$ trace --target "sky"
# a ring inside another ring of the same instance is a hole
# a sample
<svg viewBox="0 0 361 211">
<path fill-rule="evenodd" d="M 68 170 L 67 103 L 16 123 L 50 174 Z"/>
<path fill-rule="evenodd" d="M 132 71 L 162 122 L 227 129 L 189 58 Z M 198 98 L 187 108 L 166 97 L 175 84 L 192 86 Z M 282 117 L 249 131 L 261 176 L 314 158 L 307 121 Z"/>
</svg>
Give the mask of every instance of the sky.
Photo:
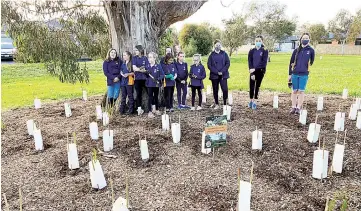
<svg viewBox="0 0 361 211">
<path fill-rule="evenodd" d="M 298 24 L 301 25 L 307 22 L 312 24 L 317 23 L 323 23 L 327 28 L 328 21 L 332 19 L 336 15 L 339 10 L 343 8 L 348 10 L 354 15 L 358 9 L 361 9 L 361 1 L 353 0 L 342 0 L 339 4 L 337 1 L 323 0 L 278 0 L 281 4 L 285 4 L 287 6 L 286 10 L 286 14 L 291 18 L 297 15 Z M 171 26 L 175 27 L 179 32 L 185 23 L 195 23 L 208 22 L 223 29 L 222 23 L 222 19 L 227 19 L 231 18 L 233 13 L 240 13 L 242 9 L 244 3 L 250 2 L 250 0 L 213 0 L 209 0 L 194 14 L 188 18 L 183 21 L 175 23 Z M 224 5 L 228 5 L 232 3 L 230 7 L 223 7 L 220 1 L 222 1 Z"/>
</svg>

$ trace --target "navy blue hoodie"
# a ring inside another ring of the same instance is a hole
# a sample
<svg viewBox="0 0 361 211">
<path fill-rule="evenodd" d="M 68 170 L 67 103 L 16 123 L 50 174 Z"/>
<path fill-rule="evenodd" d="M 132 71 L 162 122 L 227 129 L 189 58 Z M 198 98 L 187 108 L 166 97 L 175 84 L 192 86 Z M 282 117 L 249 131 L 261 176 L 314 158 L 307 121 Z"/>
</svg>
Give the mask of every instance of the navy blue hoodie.
<svg viewBox="0 0 361 211">
<path fill-rule="evenodd" d="M 289 71 L 289 75 L 293 74 L 300 75 L 308 75 L 309 73 L 309 67 L 312 66 L 313 63 L 315 58 L 315 52 L 313 48 L 308 45 L 307 46 L 301 49 L 300 50 L 297 55 L 297 59 L 295 59 L 298 48 L 294 50 L 290 61 Z M 294 65 L 294 69 L 293 67 Z"/>
<path fill-rule="evenodd" d="M 201 87 L 202 90 L 204 88 L 203 79 L 207 78 L 206 77 L 206 74 L 204 66 L 201 64 L 197 65 L 193 64 L 191 66 L 189 74 L 191 79 L 190 84 L 190 86 Z M 197 75 L 197 78 L 194 78 L 192 77 L 193 73 L 196 77 Z"/>
<path fill-rule="evenodd" d="M 213 50 L 208 59 L 207 66 L 210 71 L 210 80 L 218 79 L 219 77 L 218 72 L 222 72 L 222 79 L 226 79 L 230 78 L 229 74 L 230 60 L 227 53 L 225 51 L 221 50 L 218 54 L 214 51 Z"/>
<path fill-rule="evenodd" d="M 164 73 L 160 64 L 154 64 L 154 66 L 151 66 L 149 63 L 146 67 L 147 73 L 146 87 L 159 87 L 162 85 L 162 81 L 164 77 Z M 159 83 L 158 85 L 155 81 L 158 81 Z M 151 75 L 154 79 L 153 79 L 149 76 Z"/>
<path fill-rule="evenodd" d="M 104 74 L 107 78 L 107 85 L 110 86 L 114 84 L 113 80 L 117 77 L 120 79 L 122 78 L 121 74 L 120 76 L 121 66 L 123 63 L 120 59 L 115 59 L 109 61 L 105 60 L 103 64 L 103 70 Z"/>
<path fill-rule="evenodd" d="M 141 56 L 134 56 L 132 59 L 132 65 L 134 65 L 139 68 L 143 66 L 145 67 L 145 66 L 149 64 L 147 57 L 145 56 L 139 57 Z M 135 80 L 146 80 L 146 74 L 144 73 L 139 72 L 135 72 Z"/>
<path fill-rule="evenodd" d="M 249 69 L 264 69 L 266 72 L 266 68 L 268 60 L 268 50 L 264 48 L 263 44 L 261 48 L 257 50 L 257 48 L 253 48 L 249 51 L 248 58 L 248 63 Z"/>
<path fill-rule="evenodd" d="M 188 78 L 188 66 L 186 62 L 183 62 L 181 65 L 178 61 L 174 63 L 175 65 L 175 67 L 177 71 L 177 76 L 176 80 L 179 81 L 185 80 L 185 82 Z"/>
</svg>

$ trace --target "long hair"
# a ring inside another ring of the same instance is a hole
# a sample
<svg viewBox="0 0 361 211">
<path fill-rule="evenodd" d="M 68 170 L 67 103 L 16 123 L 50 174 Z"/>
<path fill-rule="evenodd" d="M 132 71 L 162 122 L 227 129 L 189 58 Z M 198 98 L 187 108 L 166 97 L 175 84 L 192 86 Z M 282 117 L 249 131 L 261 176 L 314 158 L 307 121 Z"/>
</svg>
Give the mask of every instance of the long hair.
<svg viewBox="0 0 361 211">
<path fill-rule="evenodd" d="M 158 56 L 158 54 L 154 52 L 151 52 L 147 55 L 151 54 L 153 57 L 155 61 L 155 63 L 156 63 Z"/>
<path fill-rule="evenodd" d="M 171 53 L 167 53 L 164 59 L 164 63 L 167 64 L 169 63 L 167 62 L 171 59 L 173 59 L 173 55 Z"/>
<path fill-rule="evenodd" d="M 119 60 L 118 53 L 114 48 L 110 48 L 107 53 L 107 55 L 105 59 L 105 60 L 109 62 L 109 61 L 113 60 L 110 58 L 110 53 L 113 49 L 116 53 L 116 58 L 115 56 L 114 60 Z"/>
<path fill-rule="evenodd" d="M 302 45 L 302 38 L 304 35 L 308 35 L 309 37 L 310 38 L 311 38 L 309 33 L 303 33 L 300 38 L 299 41 L 299 45 L 295 55 L 295 58 L 292 69 L 294 69 L 296 66 L 297 62 L 297 58 L 299 53 L 302 49 L 303 48 Z"/>
<path fill-rule="evenodd" d="M 127 64 L 126 63 L 128 71 L 130 72 L 134 71 L 132 69 L 132 55 L 129 51 L 125 51 L 125 53 L 129 56 L 129 60 Z"/>
</svg>

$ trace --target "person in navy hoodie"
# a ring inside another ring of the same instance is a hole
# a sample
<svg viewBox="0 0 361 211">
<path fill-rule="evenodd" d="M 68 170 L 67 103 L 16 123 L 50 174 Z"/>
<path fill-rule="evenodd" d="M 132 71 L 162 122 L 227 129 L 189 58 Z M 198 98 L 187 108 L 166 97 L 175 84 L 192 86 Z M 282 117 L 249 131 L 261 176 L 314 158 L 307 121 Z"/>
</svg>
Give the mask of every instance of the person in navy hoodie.
<svg viewBox="0 0 361 211">
<path fill-rule="evenodd" d="M 300 111 L 302 108 L 304 100 L 304 94 L 306 87 L 308 79 L 309 73 L 309 68 L 313 65 L 315 57 L 315 52 L 313 48 L 309 45 L 310 41 L 310 35 L 307 33 L 303 33 L 300 39 L 300 44 L 298 48 L 294 50 L 290 60 L 289 71 L 289 81 L 292 80 L 292 92 L 291 96 L 292 104 L 292 108 L 290 112 L 292 114 L 300 114 Z"/>
<path fill-rule="evenodd" d="M 230 60 L 227 53 L 225 51 L 221 50 L 221 41 L 217 39 L 214 43 L 215 48 L 213 52 L 211 52 L 210 56 L 209 56 L 207 65 L 209 70 L 210 70 L 210 79 L 212 82 L 214 101 L 215 99 L 215 105 L 214 109 L 219 109 L 219 105 L 218 96 L 219 85 L 220 85 L 223 93 L 223 102 L 225 106 L 227 101 L 228 95 L 228 90 L 227 79 L 230 78 L 229 74 Z"/>
<path fill-rule="evenodd" d="M 159 89 L 162 84 L 162 80 L 164 77 L 164 73 L 160 64 L 156 64 L 157 54 L 151 51 L 148 55 L 148 59 L 149 63 L 146 67 L 146 72 L 147 76 L 146 85 L 148 89 L 148 107 L 149 111 L 148 116 L 149 118 L 153 118 L 155 114 L 160 116 L 158 100 Z M 155 106 L 155 110 L 152 109 L 153 101 Z"/>
<path fill-rule="evenodd" d="M 177 72 L 173 61 L 173 57 L 171 53 L 167 53 L 165 57 L 164 62 L 165 63 L 161 64 L 165 75 L 164 84 L 164 91 L 165 103 L 167 111 L 173 112 L 174 111 L 173 106 L 173 98 L 174 92 L 175 80 L 177 77 Z"/>
<path fill-rule="evenodd" d="M 141 107 L 142 99 L 142 94 L 143 88 L 146 88 L 145 84 L 146 82 L 146 72 L 145 67 L 148 63 L 148 59 L 145 55 L 143 47 L 141 45 L 137 45 L 135 48 L 135 55 L 132 59 L 133 71 L 134 69 L 135 75 L 135 82 L 134 84 L 136 92 L 136 104 L 140 112 L 138 114 L 140 115 L 144 113 L 144 111 Z"/>
<path fill-rule="evenodd" d="M 187 87 L 188 71 L 188 66 L 186 62 L 184 61 L 185 57 L 185 55 L 183 52 L 179 52 L 177 56 L 177 61 L 175 62 L 175 66 L 177 71 L 177 75 L 176 84 L 177 92 L 178 108 L 180 109 L 191 108 L 188 106 L 186 106 Z"/>
<path fill-rule="evenodd" d="M 195 110 L 200 110 L 202 109 L 201 104 L 202 106 L 202 90 L 204 87 L 203 81 L 206 77 L 205 67 L 201 64 L 201 59 L 200 54 L 196 54 L 193 56 L 193 60 L 194 64 L 193 64 L 190 69 L 189 76 L 191 78 L 189 86 L 191 87 L 192 95 L 192 106 L 191 110 L 194 111 L 195 109 L 195 101 L 196 91 L 198 92 L 198 96 L 199 100 L 197 109 Z"/>
<path fill-rule="evenodd" d="M 250 50 L 248 56 L 248 62 L 250 77 L 250 101 L 248 105 L 249 108 L 256 109 L 257 107 L 256 103 L 256 99 L 258 99 L 259 88 L 260 88 L 263 78 L 266 72 L 266 68 L 268 59 L 268 50 L 264 47 L 263 42 L 263 37 L 259 35 L 255 39 L 255 47 Z"/>
<path fill-rule="evenodd" d="M 119 95 L 120 89 L 120 81 L 121 77 L 120 73 L 122 62 L 122 61 L 118 56 L 118 52 L 114 49 L 110 49 L 107 54 L 107 57 L 103 63 L 103 70 L 104 74 L 107 78 L 107 94 L 108 102 L 110 106 L 113 106 Z"/>
<path fill-rule="evenodd" d="M 123 60 L 124 62 L 121 67 L 121 76 L 122 74 L 121 84 L 122 96 L 120 108 L 120 114 L 125 114 L 126 99 L 128 96 L 129 105 L 129 109 L 127 113 L 130 114 L 134 113 L 134 96 L 133 92 L 134 78 L 134 73 L 132 69 L 132 54 L 128 51 L 127 51 L 123 53 Z"/>
</svg>

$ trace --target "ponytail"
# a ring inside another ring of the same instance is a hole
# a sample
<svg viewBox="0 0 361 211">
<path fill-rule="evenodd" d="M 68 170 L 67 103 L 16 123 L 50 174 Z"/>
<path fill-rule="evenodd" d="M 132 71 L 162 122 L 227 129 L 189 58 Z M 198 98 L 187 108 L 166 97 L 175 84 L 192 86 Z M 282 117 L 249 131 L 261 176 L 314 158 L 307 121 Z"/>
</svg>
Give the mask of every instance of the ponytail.
<svg viewBox="0 0 361 211">
<path fill-rule="evenodd" d="M 300 41 L 299 46 L 296 52 L 295 57 L 294 64 L 292 69 L 294 69 L 296 66 L 297 62 L 297 58 L 299 53 L 302 49 L 303 48 L 302 45 L 302 38 L 304 35 L 308 35 L 310 37 L 309 33 L 303 33 L 301 37 L 300 38 L 299 43 Z"/>
<path fill-rule="evenodd" d="M 126 63 L 128 71 L 128 72 L 132 72 L 132 54 L 128 51 L 126 51 L 126 53 L 129 57 L 129 60 L 127 64 Z"/>
</svg>

